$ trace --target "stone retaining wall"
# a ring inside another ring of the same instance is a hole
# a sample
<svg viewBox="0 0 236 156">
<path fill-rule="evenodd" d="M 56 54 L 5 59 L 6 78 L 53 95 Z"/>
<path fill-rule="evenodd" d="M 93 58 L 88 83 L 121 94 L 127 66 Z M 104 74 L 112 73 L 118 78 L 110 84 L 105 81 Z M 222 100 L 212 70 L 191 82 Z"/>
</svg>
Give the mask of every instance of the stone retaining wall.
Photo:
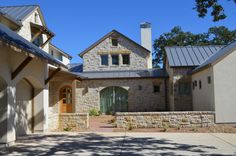
<svg viewBox="0 0 236 156">
<path fill-rule="evenodd" d="M 88 128 L 89 126 L 89 117 L 88 113 L 61 113 L 59 116 L 59 129 L 62 130 L 74 131 L 75 130 L 84 130 Z"/>
<path fill-rule="evenodd" d="M 190 111 L 188 112 L 126 112 L 122 113 L 120 112 L 116 113 L 116 123 L 118 128 L 131 128 L 129 127 L 136 128 L 159 128 L 168 127 L 172 128 L 177 127 L 175 128 L 182 127 L 206 127 L 214 125 L 215 121 L 215 112 L 205 111 Z"/>
</svg>

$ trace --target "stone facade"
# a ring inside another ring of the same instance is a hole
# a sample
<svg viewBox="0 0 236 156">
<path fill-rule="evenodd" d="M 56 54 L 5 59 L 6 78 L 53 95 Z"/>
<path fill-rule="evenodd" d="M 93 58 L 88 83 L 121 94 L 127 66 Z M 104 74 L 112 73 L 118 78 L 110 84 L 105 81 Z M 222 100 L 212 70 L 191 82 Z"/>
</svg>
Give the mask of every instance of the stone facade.
<svg viewBox="0 0 236 156">
<path fill-rule="evenodd" d="M 105 88 L 111 86 L 118 86 L 123 88 L 127 90 L 128 92 L 128 111 L 163 111 L 166 109 L 165 98 L 165 92 L 164 79 L 108 79 L 106 80 L 84 80 L 80 82 L 77 82 L 76 87 L 75 99 L 76 107 L 75 105 L 76 112 L 88 112 L 90 109 L 95 108 L 99 110 L 100 108 L 100 91 Z M 153 93 L 153 84 L 157 84 L 160 85 L 160 92 Z M 141 86 L 142 90 L 139 90 L 139 86 Z"/>
<path fill-rule="evenodd" d="M 148 51 L 146 51 L 125 38 L 121 36 L 117 36 L 118 42 L 118 46 L 112 46 L 111 40 L 111 36 L 107 38 L 95 47 L 83 55 L 83 71 L 98 71 L 119 70 L 134 70 L 147 69 L 148 59 L 149 55 Z M 109 64 L 108 66 L 101 65 L 101 61 L 100 54 L 109 54 Z M 122 58 L 121 54 L 130 54 L 130 64 L 128 65 L 123 65 L 122 62 Z M 119 65 L 112 65 L 111 59 L 111 55 L 110 54 L 118 54 L 119 56 Z"/>
<path fill-rule="evenodd" d="M 78 130 L 84 130 L 88 128 L 89 126 L 89 117 L 88 113 L 61 113 L 59 117 L 59 129 L 62 130 L 73 130 L 71 131 Z"/>
<path fill-rule="evenodd" d="M 128 127 L 137 128 L 164 128 L 162 127 L 168 128 L 168 127 L 172 128 L 177 127 L 175 128 L 182 127 L 206 127 L 214 125 L 215 121 L 215 113 L 213 112 L 198 112 L 194 111 L 192 112 L 146 112 L 126 113 L 116 113 L 116 124 L 118 128 L 130 128 Z"/>
<path fill-rule="evenodd" d="M 168 60 L 166 64 L 166 69 L 169 75 L 168 84 L 168 109 L 172 111 L 189 111 L 193 110 L 192 101 L 192 94 L 191 83 L 192 85 L 191 75 L 189 75 L 189 72 L 194 68 L 190 67 L 177 67 L 175 68 L 169 67 Z M 182 84 L 186 84 L 189 90 L 189 92 L 184 94 L 182 93 L 180 93 L 180 85 Z"/>
</svg>

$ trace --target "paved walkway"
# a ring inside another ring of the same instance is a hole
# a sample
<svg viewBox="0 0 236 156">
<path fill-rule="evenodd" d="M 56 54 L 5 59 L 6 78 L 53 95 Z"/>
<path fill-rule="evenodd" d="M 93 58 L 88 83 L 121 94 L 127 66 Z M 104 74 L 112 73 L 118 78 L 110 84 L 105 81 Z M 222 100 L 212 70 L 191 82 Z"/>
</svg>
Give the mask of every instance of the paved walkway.
<svg viewBox="0 0 236 156">
<path fill-rule="evenodd" d="M 33 155 L 37 155 L 41 156 L 48 155 L 118 155 L 125 155 L 130 156 L 134 155 L 141 156 L 146 155 L 150 156 L 155 155 L 236 155 L 236 134 L 219 134 L 197 133 L 55 133 L 53 134 L 36 134 L 25 137 L 17 141 L 16 145 L 7 149 L 6 151 L 0 150 L 0 155 L 26 155 L 24 156 Z"/>
<path fill-rule="evenodd" d="M 89 119 L 89 129 L 86 131 L 91 132 L 113 132 L 116 127 L 113 122 L 114 122 L 115 118 L 114 116 L 110 115 L 101 115 L 99 116 L 94 116 L 96 117 L 90 116 Z"/>
</svg>

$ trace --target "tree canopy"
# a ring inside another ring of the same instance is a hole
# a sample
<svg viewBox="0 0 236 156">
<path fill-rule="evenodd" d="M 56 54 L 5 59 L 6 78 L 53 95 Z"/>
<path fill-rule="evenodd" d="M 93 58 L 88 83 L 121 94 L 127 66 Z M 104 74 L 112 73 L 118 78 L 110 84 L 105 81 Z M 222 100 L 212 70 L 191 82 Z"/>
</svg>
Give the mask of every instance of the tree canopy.
<svg viewBox="0 0 236 156">
<path fill-rule="evenodd" d="M 165 56 L 165 51 L 164 47 L 169 46 L 179 46 L 198 45 L 226 45 L 230 43 L 236 39 L 236 30 L 232 30 L 232 31 L 227 28 L 223 26 L 217 27 L 212 27 L 208 29 L 208 32 L 204 33 L 194 34 L 190 32 L 184 32 L 180 26 L 176 26 L 169 32 L 162 34 L 158 39 L 154 40 L 154 46 L 153 44 L 154 50 L 154 54 L 153 52 L 154 57 L 153 62 L 154 67 L 159 67 L 160 64 L 164 62 Z"/>
<path fill-rule="evenodd" d="M 218 0 L 195 0 L 195 5 L 194 9 L 198 12 L 198 16 L 202 18 L 206 16 L 209 10 L 213 10 L 211 12 L 211 17 L 212 15 L 213 19 L 214 22 L 222 20 L 226 18 L 228 16 L 224 13 L 224 9 L 223 7 L 219 2 Z M 236 5 L 236 0 L 229 0 L 227 1 L 231 1 L 235 3 Z"/>
</svg>

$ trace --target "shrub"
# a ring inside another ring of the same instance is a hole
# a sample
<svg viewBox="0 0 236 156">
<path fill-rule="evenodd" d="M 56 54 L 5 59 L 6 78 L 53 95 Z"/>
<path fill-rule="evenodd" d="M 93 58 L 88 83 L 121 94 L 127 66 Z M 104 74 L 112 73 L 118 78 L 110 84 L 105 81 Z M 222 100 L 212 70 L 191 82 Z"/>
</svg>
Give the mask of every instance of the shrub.
<svg viewBox="0 0 236 156">
<path fill-rule="evenodd" d="M 67 125 L 67 127 L 62 130 L 66 131 L 71 131 L 73 129 Z"/>
<path fill-rule="evenodd" d="M 101 115 L 101 112 L 94 108 L 90 110 L 89 111 L 89 116 L 97 116 Z"/>
</svg>

